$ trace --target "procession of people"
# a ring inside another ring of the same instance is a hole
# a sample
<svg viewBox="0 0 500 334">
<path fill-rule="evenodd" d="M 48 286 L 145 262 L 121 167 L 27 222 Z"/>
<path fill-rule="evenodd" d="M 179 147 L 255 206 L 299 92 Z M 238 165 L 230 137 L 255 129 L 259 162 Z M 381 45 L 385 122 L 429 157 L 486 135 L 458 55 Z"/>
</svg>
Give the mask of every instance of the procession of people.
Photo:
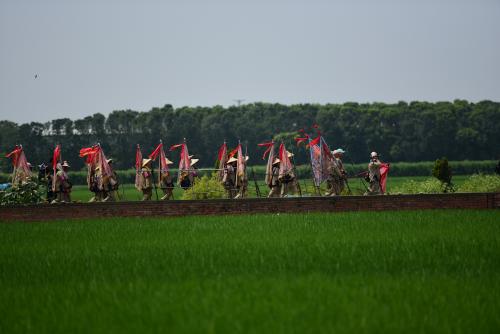
<svg viewBox="0 0 500 334">
<path fill-rule="evenodd" d="M 170 146 L 170 151 L 180 149 L 179 164 L 176 177 L 169 169 L 174 162 L 168 159 L 161 141 L 148 157 L 142 158 L 141 146 L 137 145 L 135 166 L 136 170 L 135 188 L 140 192 L 142 201 L 151 201 L 154 193 L 157 200 L 173 200 L 176 186 L 184 190 L 192 189 L 198 177 L 197 164 L 200 160 L 189 154 L 185 139 L 184 143 Z M 317 191 L 315 195 L 338 196 L 352 194 L 348 182 L 349 177 L 344 167 L 343 158 L 346 151 L 341 148 L 330 150 L 323 137 L 318 133 L 318 137 L 313 139 L 308 136 L 301 138 L 296 138 L 297 144 L 305 143 L 311 154 L 311 166 L 313 174 L 313 182 Z M 264 181 L 268 189 L 267 198 L 281 198 L 293 196 L 303 196 L 295 166 L 294 154 L 286 148 L 283 142 L 278 145 L 273 141 L 257 145 L 266 148 L 262 158 L 267 160 Z M 113 202 L 121 199 L 119 191 L 120 183 L 116 172 L 113 167 L 113 160 L 106 157 L 100 144 L 80 149 L 80 157 L 84 158 L 87 171 L 87 186 L 91 196 L 88 202 Z M 248 197 L 249 180 L 247 166 L 250 157 L 244 152 L 240 142 L 233 150 L 229 151 L 226 142 L 220 147 L 217 159 L 217 168 L 213 170 L 228 199 L 239 199 Z M 71 203 L 72 184 L 68 173 L 70 166 L 67 161 L 62 161 L 61 148 L 58 144 L 54 150 L 50 164 L 39 166 L 40 172 L 37 180 L 47 186 L 47 202 L 52 203 Z M 361 173 L 369 184 L 365 188 L 364 195 L 380 195 L 385 193 L 385 180 L 390 166 L 381 162 L 376 152 L 371 152 L 367 170 Z M 6 156 L 11 158 L 14 166 L 11 186 L 15 187 L 31 180 L 31 165 L 27 160 L 21 145 Z M 326 193 L 319 193 L 321 184 L 326 184 Z M 259 184 L 254 179 L 256 188 Z M 261 190 L 255 190 L 259 195 Z"/>
</svg>

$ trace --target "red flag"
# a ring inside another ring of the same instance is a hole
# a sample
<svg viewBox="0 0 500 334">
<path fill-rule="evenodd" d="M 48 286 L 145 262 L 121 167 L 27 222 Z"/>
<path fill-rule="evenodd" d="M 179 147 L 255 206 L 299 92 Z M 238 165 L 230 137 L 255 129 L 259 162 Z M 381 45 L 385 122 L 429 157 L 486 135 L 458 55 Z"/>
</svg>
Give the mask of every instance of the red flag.
<svg viewBox="0 0 500 334">
<path fill-rule="evenodd" d="M 178 144 L 170 146 L 170 151 L 172 151 L 180 147 L 181 149 L 179 165 L 179 173 L 183 170 L 188 170 L 190 167 L 190 161 L 188 149 L 186 143 L 181 143 L 183 144 Z"/>
<path fill-rule="evenodd" d="M 183 146 L 185 144 L 175 144 L 177 145 L 172 145 L 169 150 L 172 151 L 173 151 L 178 148 Z"/>
<path fill-rule="evenodd" d="M 21 146 L 16 146 L 14 150 L 5 156 L 12 159 L 13 167 L 14 167 L 13 172 L 12 180 L 13 184 L 15 184 L 23 182 L 31 177 L 31 171 L 29 166 L 24 152 Z"/>
<path fill-rule="evenodd" d="M 386 191 L 386 185 L 388 173 L 390 169 L 390 164 L 388 163 L 381 163 L 380 172 L 380 186 L 383 193 L 387 192 Z"/>
<path fill-rule="evenodd" d="M 306 137 L 298 137 L 293 139 L 296 141 L 297 146 L 299 146 L 301 143 L 308 142 L 309 138 L 310 137 L 306 135 Z"/>
<path fill-rule="evenodd" d="M 189 170 L 191 166 L 191 158 L 190 160 L 188 149 L 186 144 L 183 144 L 182 146 L 180 159 L 179 166 L 179 171 L 185 170 Z"/>
<path fill-rule="evenodd" d="M 321 137 L 323 152 L 326 156 L 327 157 L 331 159 L 333 158 L 333 154 L 332 156 L 331 151 L 323 137 Z"/>
<path fill-rule="evenodd" d="M 96 153 L 95 152 L 95 148 L 93 147 L 88 147 L 86 148 L 82 148 L 79 153 L 80 158 L 81 157 L 84 157 L 90 154 Z"/>
<path fill-rule="evenodd" d="M 81 149 L 79 155 L 81 157 L 86 157 L 86 162 L 87 164 L 91 164 L 95 162 L 97 154 L 100 150 L 100 146 L 97 145 L 95 146 L 84 148 Z"/>
<path fill-rule="evenodd" d="M 57 163 L 61 158 L 61 152 L 60 145 L 57 145 L 55 149 L 54 150 L 53 154 L 52 163 L 53 170 L 55 170 L 57 165 Z"/>
<path fill-rule="evenodd" d="M 219 148 L 217 161 L 220 162 L 221 162 L 226 159 L 227 150 L 227 146 L 225 142 L 224 142 L 222 146 Z"/>
<path fill-rule="evenodd" d="M 271 142 L 261 143 L 258 144 L 258 146 L 265 147 L 267 147 L 263 154 L 262 159 L 265 160 L 266 155 L 269 154 L 274 146 L 274 142 L 272 140 Z"/>
<path fill-rule="evenodd" d="M 156 159 L 160 153 L 161 149 L 162 151 L 163 145 L 161 142 L 156 148 L 149 156 L 150 159 L 155 160 L 156 160 Z"/>
<path fill-rule="evenodd" d="M 159 175 L 168 171 L 169 170 L 168 163 L 169 162 L 166 157 L 165 153 L 163 149 L 161 149 L 160 152 L 159 157 L 160 155 L 160 171 Z"/>
<path fill-rule="evenodd" d="M 11 152 L 6 155 L 7 158 L 11 158 L 14 167 L 17 167 L 19 157 L 22 151 L 22 149 L 21 147 L 16 145 L 15 149 Z"/>
<path fill-rule="evenodd" d="M 240 148 L 241 150 L 241 144 L 238 144 L 238 146 L 228 154 L 229 159 L 230 158 L 234 156 L 238 151 Z"/>
<path fill-rule="evenodd" d="M 309 142 L 309 146 L 314 146 L 319 144 L 321 137 L 322 136 L 318 136 L 318 137 L 314 139 Z"/>
</svg>

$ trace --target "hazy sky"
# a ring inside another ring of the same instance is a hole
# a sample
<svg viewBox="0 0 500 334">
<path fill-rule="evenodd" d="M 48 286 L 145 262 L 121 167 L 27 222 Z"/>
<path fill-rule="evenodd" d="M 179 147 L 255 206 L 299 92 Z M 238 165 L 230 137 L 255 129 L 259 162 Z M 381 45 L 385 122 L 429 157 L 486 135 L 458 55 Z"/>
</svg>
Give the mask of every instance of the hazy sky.
<svg viewBox="0 0 500 334">
<path fill-rule="evenodd" d="M 286 103 L 341 103 L 347 101 L 370 102 L 396 102 L 400 100 L 451 100 L 459 98 L 475 101 L 486 99 L 500 101 L 500 0 L 441 1 L 373 0 L 328 1 L 312 0 L 290 1 L 278 0 L 142 1 L 0 0 L 0 118 L 18 122 L 43 121 L 65 117 L 76 119 L 98 112 L 106 114 L 119 109 L 146 110 L 169 103 L 175 106 L 235 105 L 234 99 L 244 99 L 245 103 L 258 101 Z"/>
</svg>

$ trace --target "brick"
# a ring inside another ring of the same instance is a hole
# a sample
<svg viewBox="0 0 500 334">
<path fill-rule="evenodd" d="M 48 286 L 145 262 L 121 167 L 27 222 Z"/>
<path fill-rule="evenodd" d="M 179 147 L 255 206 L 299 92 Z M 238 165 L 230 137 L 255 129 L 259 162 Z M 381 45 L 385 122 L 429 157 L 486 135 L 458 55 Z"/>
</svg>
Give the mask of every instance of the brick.
<svg viewBox="0 0 500 334">
<path fill-rule="evenodd" d="M 328 212 L 400 210 L 462 208 L 477 209 L 500 208 L 500 193 L 469 193 L 465 194 L 435 194 L 371 196 L 350 196 L 330 198 L 322 197 L 314 197 L 274 199 L 263 198 L 255 199 L 230 200 L 226 199 L 214 200 L 156 202 L 82 203 L 50 205 L 10 206 L 0 207 L 0 222 L 21 221 L 50 221 L 60 219 L 93 218 L 100 217 L 164 216 L 203 215 L 230 214 L 294 212 Z"/>
</svg>

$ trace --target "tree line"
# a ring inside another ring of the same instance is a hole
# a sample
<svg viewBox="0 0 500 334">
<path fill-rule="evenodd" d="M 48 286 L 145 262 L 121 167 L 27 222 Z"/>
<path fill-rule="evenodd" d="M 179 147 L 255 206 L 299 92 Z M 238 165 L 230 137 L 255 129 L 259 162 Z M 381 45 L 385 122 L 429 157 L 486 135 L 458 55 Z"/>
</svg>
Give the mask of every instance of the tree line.
<svg viewBox="0 0 500 334">
<path fill-rule="evenodd" d="M 429 161 L 445 156 L 452 160 L 491 160 L 500 158 L 500 103 L 489 101 L 474 103 L 463 100 L 456 100 L 452 102 L 400 102 L 393 104 L 380 103 L 306 104 L 287 105 L 264 103 L 255 103 L 238 106 L 188 107 L 174 108 L 168 105 L 145 112 L 130 110 L 119 110 L 111 112 L 107 117 L 99 113 L 75 121 L 68 118 L 57 119 L 44 123 L 33 122 L 20 125 L 9 121 L 0 121 L 0 152 L 3 158 L 16 144 L 22 144 L 30 161 L 37 164 L 49 161 L 55 144 L 61 144 L 63 158 L 71 164 L 73 170 L 84 168 L 84 162 L 78 155 L 79 149 L 100 142 L 107 156 L 113 158 L 117 169 L 129 169 L 134 165 L 136 143 L 140 144 L 144 155 L 150 154 L 161 138 L 167 147 L 181 142 L 186 137 L 190 153 L 199 158 L 201 167 L 212 167 L 215 163 L 218 147 L 226 140 L 230 148 L 236 146 L 239 140 L 248 150 L 252 164 L 264 164 L 261 159 L 262 151 L 256 144 L 272 139 L 285 141 L 289 149 L 294 151 L 297 165 L 309 162 L 307 152 L 295 146 L 293 139 L 301 128 L 314 136 L 317 130 L 311 127 L 316 123 L 331 148 L 341 147 L 348 151 L 346 159 L 357 163 L 367 161 L 371 151 L 379 151 L 384 161 Z M 1 171 L 10 171 L 9 161 L 0 159 Z M 178 153 L 166 153 L 171 160 L 178 161 Z"/>
</svg>

